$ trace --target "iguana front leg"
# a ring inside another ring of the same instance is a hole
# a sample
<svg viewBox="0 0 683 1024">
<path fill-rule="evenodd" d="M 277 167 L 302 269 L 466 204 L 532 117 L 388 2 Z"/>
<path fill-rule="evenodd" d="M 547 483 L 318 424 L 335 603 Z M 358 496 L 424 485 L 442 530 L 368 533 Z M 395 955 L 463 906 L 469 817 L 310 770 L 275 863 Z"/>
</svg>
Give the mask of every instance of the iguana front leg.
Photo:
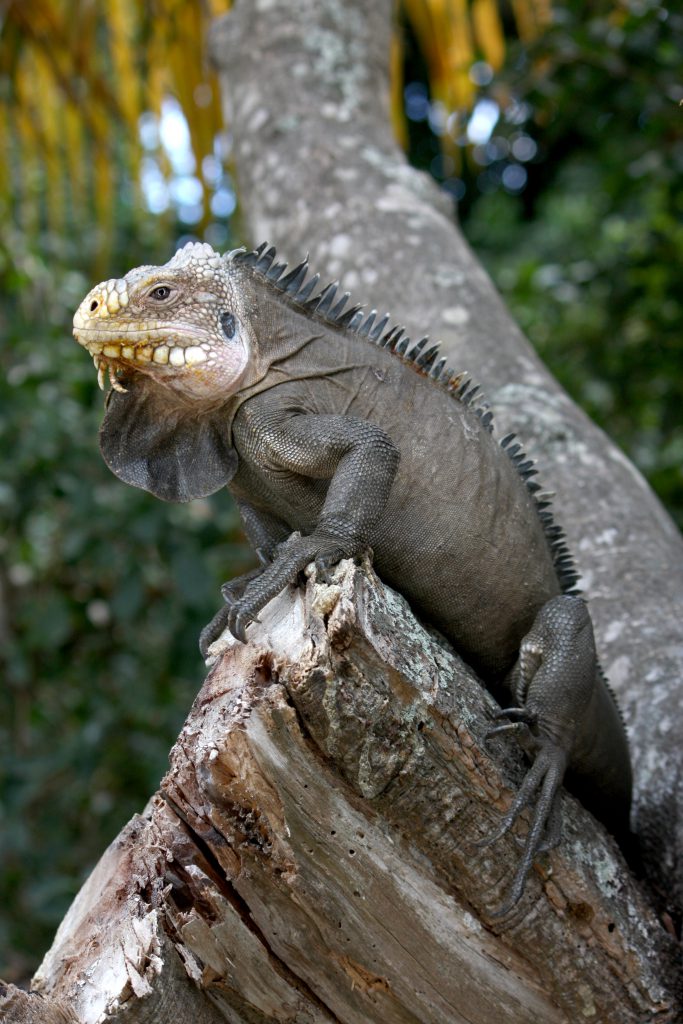
<svg viewBox="0 0 683 1024">
<path fill-rule="evenodd" d="M 323 575 L 342 558 L 358 556 L 368 549 L 372 529 L 384 509 L 399 461 L 398 450 L 387 434 L 375 425 L 359 419 L 340 415 L 251 413 L 242 420 L 236 418 L 234 432 L 236 446 L 246 449 L 247 457 L 256 462 L 266 487 L 274 483 L 286 494 L 288 487 L 294 489 L 304 480 L 329 480 L 323 506 L 313 531 L 305 537 L 295 532 L 279 546 L 273 560 L 258 577 L 249 582 L 242 597 L 234 603 L 228 617 L 228 624 L 234 636 L 244 642 L 246 629 L 263 607 L 287 585 L 294 582 L 301 571 L 312 561 Z"/>
<path fill-rule="evenodd" d="M 244 531 L 260 563 L 257 567 L 224 583 L 221 589 L 225 604 L 202 630 L 199 639 L 200 652 L 203 658 L 207 659 L 209 647 L 223 632 L 228 625 L 232 608 L 241 597 L 249 583 L 259 577 L 272 560 L 278 545 L 289 535 L 289 526 L 271 514 L 256 508 L 243 499 L 236 499 Z"/>
<path fill-rule="evenodd" d="M 533 758 L 533 763 L 498 830 L 479 846 L 489 846 L 510 830 L 524 808 L 535 803 L 521 858 L 513 879 L 508 902 L 497 914 L 502 915 L 511 909 L 522 895 L 527 875 L 538 855 L 558 844 L 560 837 L 559 789 L 580 737 L 596 683 L 598 669 L 592 624 L 584 602 L 579 598 L 563 595 L 550 600 L 540 610 L 531 629 L 522 642 L 518 661 L 512 676 L 512 693 L 520 706 L 501 710 L 496 717 L 510 720 L 489 730 L 486 738 L 505 732 L 517 732 L 524 747 Z"/>
</svg>

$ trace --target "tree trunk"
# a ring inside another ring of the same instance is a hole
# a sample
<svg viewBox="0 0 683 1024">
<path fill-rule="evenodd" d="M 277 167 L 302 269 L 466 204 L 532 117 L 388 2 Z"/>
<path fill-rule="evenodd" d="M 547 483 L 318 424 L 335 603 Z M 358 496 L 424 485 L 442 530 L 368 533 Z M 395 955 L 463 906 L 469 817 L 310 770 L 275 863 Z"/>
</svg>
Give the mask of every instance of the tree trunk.
<svg viewBox="0 0 683 1024">
<path fill-rule="evenodd" d="M 74 903 L 34 980 L 35 996 L 0 986 L 0 1017 L 11 1022 L 124 1020 L 129 1023 L 379 1022 L 393 1024 L 593 1021 L 598 1024 L 680 1020 L 674 942 L 659 922 L 605 831 L 571 797 L 563 796 L 563 844 L 535 866 L 520 904 L 504 917 L 496 917 L 520 853 L 513 834 L 482 851 L 475 843 L 494 830 L 525 770 L 514 742 L 483 743 L 494 702 L 455 654 L 414 620 L 404 602 L 365 570 L 344 563 L 331 584 L 287 591 L 267 607 L 247 646 L 220 641 L 215 664 L 179 737 L 160 791 L 109 848 Z M 681 539 L 638 475 L 547 376 L 454 227 L 446 201 L 429 179 L 408 167 L 390 135 L 387 110 L 391 0 L 243 0 L 213 34 L 213 52 L 222 73 L 246 230 L 254 240 L 279 240 L 292 259 L 309 250 L 314 263 L 402 317 L 412 330 L 442 336 L 457 368 L 467 367 L 486 383 L 502 430 L 518 429 L 540 455 L 586 579 L 603 659 L 622 699 L 632 738 L 637 787 L 636 820 L 644 838 L 650 874 L 680 907 L 680 754 L 675 739 L 682 712 L 674 692 L 680 673 Z"/>
<path fill-rule="evenodd" d="M 313 268 L 340 280 L 356 299 L 387 310 L 417 339 L 427 332 L 442 340 L 456 370 L 466 369 L 484 386 L 494 411 L 499 436 L 516 430 L 540 464 L 542 482 L 557 493 L 556 504 L 589 597 L 602 663 L 618 696 L 628 724 L 635 779 L 634 825 L 640 836 L 650 878 L 678 915 L 683 908 L 683 703 L 680 692 L 683 675 L 683 539 L 636 470 L 557 386 L 520 332 L 454 224 L 450 201 L 426 175 L 410 167 L 392 135 L 389 112 L 389 61 L 393 0 L 238 0 L 233 11 L 218 23 L 211 39 L 212 56 L 220 70 L 226 114 L 234 139 L 234 158 L 245 233 L 255 244 L 269 238 L 292 261 L 309 251 Z"/>
<path fill-rule="evenodd" d="M 631 878 L 613 841 L 574 799 L 563 796 L 564 843 L 535 866 L 519 905 L 501 919 L 492 916 L 505 897 L 520 851 L 513 835 L 482 851 L 475 844 L 495 828 L 525 770 L 515 742 L 497 741 L 488 754 L 482 741 L 495 705 L 456 654 L 417 623 L 404 600 L 383 586 L 370 570 L 345 561 L 328 584 L 309 582 L 306 591 L 291 588 L 268 606 L 246 646 L 225 638 L 213 647 L 218 656 L 171 755 L 171 768 L 144 815 L 134 819 L 108 850 L 69 911 L 33 983 L 40 995 L 70 1006 L 80 1024 L 100 1021 L 155 1022 L 302 1022 L 358 1024 L 536 1024 L 588 1020 L 623 1024 L 676 1020 L 674 947 Z"/>
</svg>

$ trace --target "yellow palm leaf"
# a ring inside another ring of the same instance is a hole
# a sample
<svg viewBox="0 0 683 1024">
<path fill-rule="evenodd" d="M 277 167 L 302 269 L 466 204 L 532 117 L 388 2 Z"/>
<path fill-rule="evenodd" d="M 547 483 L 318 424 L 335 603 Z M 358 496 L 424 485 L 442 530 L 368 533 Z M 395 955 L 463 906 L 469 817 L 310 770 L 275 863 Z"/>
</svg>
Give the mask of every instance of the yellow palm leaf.
<svg viewBox="0 0 683 1024">
<path fill-rule="evenodd" d="M 473 30 L 477 45 L 484 59 L 495 72 L 502 67 L 505 57 L 505 43 L 502 24 L 498 5 L 496 0 L 473 0 L 471 11 Z"/>
<path fill-rule="evenodd" d="M 164 96 L 176 96 L 187 119 L 199 177 L 203 158 L 213 152 L 216 133 L 223 127 L 215 78 L 206 61 L 205 42 L 211 19 L 228 11 L 231 0 L 148 0 L 143 4 L 128 0 L 105 4 L 98 0 L 18 0 L 7 5 L 0 43 L 0 72 L 14 83 L 11 97 L 0 100 L 0 113 L 20 164 L 27 172 L 20 203 L 24 222 L 40 223 L 36 192 L 43 174 L 43 203 L 52 226 L 61 224 L 68 205 L 82 218 L 88 215 L 86 167 L 91 167 L 94 208 L 106 233 L 112 231 L 116 183 L 126 177 L 139 184 L 142 153 L 138 128 L 140 115 L 147 110 L 160 115 Z M 505 61 L 505 40 L 499 0 L 401 0 L 426 63 L 431 95 L 442 115 L 444 145 L 460 158 L 453 138 L 477 97 L 477 88 L 470 75 L 473 62 L 484 59 L 495 72 Z M 511 0 L 519 36 L 524 40 L 533 39 L 550 19 L 550 0 Z M 402 111 L 401 40 L 397 34 L 392 43 L 392 117 L 398 138 L 408 138 Z M 162 148 L 155 157 L 164 174 L 173 173 Z M 0 199 L 10 200 L 10 184 L 0 180 Z M 9 104 L 18 100 L 16 116 Z M 72 202 L 63 202 L 67 189 Z"/>
</svg>

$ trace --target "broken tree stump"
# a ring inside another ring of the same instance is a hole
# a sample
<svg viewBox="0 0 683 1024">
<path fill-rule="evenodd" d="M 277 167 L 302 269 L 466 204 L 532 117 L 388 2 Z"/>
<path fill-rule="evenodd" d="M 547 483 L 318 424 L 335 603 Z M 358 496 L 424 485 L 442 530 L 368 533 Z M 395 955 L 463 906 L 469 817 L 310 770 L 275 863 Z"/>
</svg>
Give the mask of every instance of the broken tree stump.
<svg viewBox="0 0 683 1024">
<path fill-rule="evenodd" d="M 496 704 L 444 641 L 418 624 L 404 600 L 382 585 L 369 567 L 343 562 L 328 585 L 309 580 L 306 589 L 289 589 L 270 604 L 244 645 L 223 637 L 212 649 L 215 660 L 171 755 L 171 768 L 144 813 L 134 818 L 111 845 L 73 903 L 32 985 L 45 1000 L 62 1000 L 80 1024 L 103 1021 L 152 1022 L 287 1022 L 363 1024 L 488 1024 L 494 1022 L 632 1022 L 677 1020 L 675 945 L 658 922 L 608 834 L 569 794 L 563 797 L 564 838 L 561 846 L 536 864 L 519 905 L 502 919 L 492 916 L 503 901 L 520 851 L 514 834 L 483 851 L 474 845 L 496 826 L 524 772 L 524 760 L 512 741 L 482 742 Z"/>
</svg>

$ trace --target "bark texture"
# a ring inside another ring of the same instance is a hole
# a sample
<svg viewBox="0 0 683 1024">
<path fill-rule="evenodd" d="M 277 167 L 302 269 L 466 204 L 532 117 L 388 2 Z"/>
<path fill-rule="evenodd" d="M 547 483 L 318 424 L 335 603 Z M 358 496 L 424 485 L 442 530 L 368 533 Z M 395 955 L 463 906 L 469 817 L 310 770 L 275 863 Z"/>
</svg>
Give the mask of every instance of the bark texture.
<svg viewBox="0 0 683 1024">
<path fill-rule="evenodd" d="M 503 899 L 520 851 L 513 835 L 482 851 L 475 846 L 508 806 L 525 766 L 514 742 L 497 741 L 490 757 L 481 743 L 495 705 L 445 643 L 419 626 L 404 600 L 383 586 L 369 569 L 344 562 L 330 583 L 285 592 L 267 607 L 247 646 L 223 639 L 214 646 L 216 660 L 171 754 L 171 768 L 144 814 L 134 818 L 108 850 L 70 909 L 33 983 L 48 1005 L 65 1004 L 80 1024 L 122 1020 L 131 1024 L 211 1022 L 333 1024 L 560 1024 L 579 1019 L 622 1024 L 676 1021 L 674 947 L 631 879 L 613 842 L 573 799 L 564 796 L 564 843 L 535 868 L 519 905 L 503 919 L 491 916 Z"/>
<path fill-rule="evenodd" d="M 312 267 L 340 280 L 356 299 L 391 311 L 416 339 L 427 331 L 442 339 L 456 369 L 467 369 L 484 385 L 495 413 L 499 435 L 515 429 L 540 463 L 542 483 L 557 492 L 556 505 L 583 576 L 583 589 L 590 599 L 602 661 L 628 721 L 635 775 L 634 823 L 640 835 L 650 876 L 672 907 L 683 908 L 683 800 L 681 679 L 683 667 L 683 540 L 637 471 L 552 380 L 508 314 L 491 283 L 455 227 L 450 201 L 425 174 L 410 168 L 391 134 L 389 111 L 389 60 L 392 0 L 238 0 L 233 11 L 214 28 L 211 53 L 221 73 L 227 121 L 234 136 L 234 158 L 245 236 L 255 244 L 267 238 L 291 261 L 310 251 Z"/>
<path fill-rule="evenodd" d="M 0 982 L 0 1019 L 6 1024 L 77 1024 L 77 1019 L 67 1005 L 62 1000 L 47 1000 L 36 993 L 28 993 L 13 985 Z"/>
</svg>

